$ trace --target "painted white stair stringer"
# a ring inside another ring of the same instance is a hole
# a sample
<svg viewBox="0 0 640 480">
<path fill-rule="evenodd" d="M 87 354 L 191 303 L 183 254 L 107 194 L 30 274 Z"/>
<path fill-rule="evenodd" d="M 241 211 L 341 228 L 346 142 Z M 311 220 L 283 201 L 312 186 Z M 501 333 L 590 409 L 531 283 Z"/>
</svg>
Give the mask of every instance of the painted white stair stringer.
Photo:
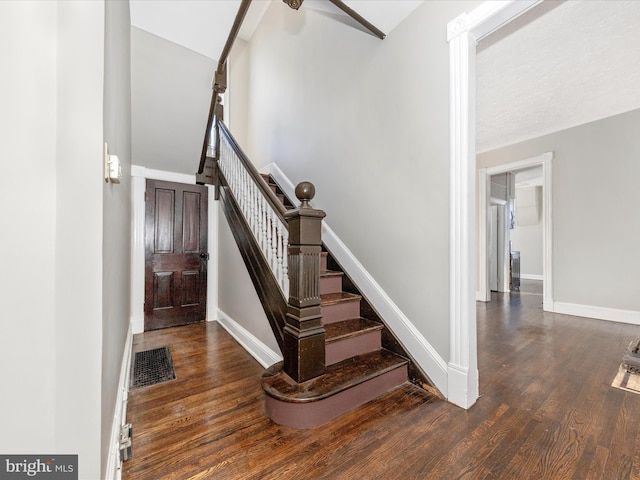
<svg viewBox="0 0 640 480">
<path fill-rule="evenodd" d="M 406 316 L 392 300 L 347 247 L 323 220 L 322 231 L 322 240 L 349 277 L 354 281 L 358 288 L 384 320 L 418 365 L 434 383 L 443 396 L 448 397 L 448 365 Z M 295 187 L 277 165 L 273 163 L 261 168 L 260 173 L 270 174 L 289 198 L 295 200 Z"/>
</svg>

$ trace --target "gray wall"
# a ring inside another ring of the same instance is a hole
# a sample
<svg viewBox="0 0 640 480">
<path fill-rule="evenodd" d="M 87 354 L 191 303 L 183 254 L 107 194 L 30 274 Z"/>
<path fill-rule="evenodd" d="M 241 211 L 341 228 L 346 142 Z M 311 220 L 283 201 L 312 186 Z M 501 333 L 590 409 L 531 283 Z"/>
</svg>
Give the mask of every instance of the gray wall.
<svg viewBox="0 0 640 480">
<path fill-rule="evenodd" d="M 640 217 L 637 212 L 640 196 L 637 182 L 640 177 L 640 137 L 637 132 L 640 121 L 640 109 L 478 155 L 478 167 L 498 165 L 522 159 L 534 157 L 548 151 L 554 151 L 553 170 L 553 203 L 554 301 L 632 311 L 640 311 L 640 283 L 636 281 L 640 267 L 640 256 L 637 249 L 640 236 Z"/>
<path fill-rule="evenodd" d="M 131 196 L 131 66 L 130 15 L 128 2 L 107 1 L 105 7 L 104 141 L 108 143 L 110 152 L 119 156 L 123 172 L 120 184 L 103 184 L 103 258 L 102 341 L 102 366 L 101 457 L 103 461 L 102 469 L 104 473 L 115 409 L 121 406 L 116 404 L 117 390 L 130 318 Z"/>
<path fill-rule="evenodd" d="M 248 113 L 247 153 L 259 167 L 274 161 L 294 183 L 307 179 L 315 183 L 317 194 L 313 204 L 327 212 L 326 221 L 392 299 L 445 360 L 449 358 L 449 205 L 449 111 L 448 88 L 449 64 L 445 25 L 461 13 L 476 6 L 479 2 L 437 2 L 426 2 L 382 41 L 318 11 L 302 8 L 297 13 L 281 2 L 272 2 L 249 44 Z"/>
<path fill-rule="evenodd" d="M 263 343 L 275 352 L 280 353 L 279 347 L 265 314 L 260 300 L 254 288 L 223 211 L 220 209 L 219 213 L 218 248 L 218 271 L 219 285 L 218 308 L 250 332 Z"/>
<path fill-rule="evenodd" d="M 181 173 L 195 174 L 199 163 L 212 92 L 212 80 L 216 63 L 211 59 L 140 29 L 131 27 L 132 85 L 132 155 L 134 164 L 156 169 Z"/>
</svg>

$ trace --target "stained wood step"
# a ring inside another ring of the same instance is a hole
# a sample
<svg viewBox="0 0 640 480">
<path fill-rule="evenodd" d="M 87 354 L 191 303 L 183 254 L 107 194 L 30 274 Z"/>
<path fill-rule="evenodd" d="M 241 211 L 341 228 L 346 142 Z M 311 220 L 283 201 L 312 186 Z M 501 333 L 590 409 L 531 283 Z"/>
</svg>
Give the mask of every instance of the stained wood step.
<svg viewBox="0 0 640 480">
<path fill-rule="evenodd" d="M 365 318 L 360 317 L 329 324 L 325 326 L 326 343 L 325 350 L 325 365 L 331 365 L 337 363 L 351 357 L 375 351 L 381 349 L 381 332 L 383 325 L 379 323 Z"/>
<path fill-rule="evenodd" d="M 361 296 L 345 292 L 337 292 L 335 293 L 321 294 L 321 304 L 322 324 L 325 325 L 336 322 L 360 317 L 360 304 Z"/>
<path fill-rule="evenodd" d="M 320 294 L 338 293 L 342 291 L 342 282 L 343 272 L 325 270 L 320 272 Z"/>
<path fill-rule="evenodd" d="M 325 374 L 309 381 L 298 384 L 282 371 L 282 362 L 269 368 L 262 376 L 262 385 L 266 395 L 266 407 L 269 417 L 277 423 L 296 428 L 310 428 L 321 425 L 383 394 L 407 381 L 407 360 L 387 350 L 381 350 L 350 358 L 327 367 Z"/>
</svg>

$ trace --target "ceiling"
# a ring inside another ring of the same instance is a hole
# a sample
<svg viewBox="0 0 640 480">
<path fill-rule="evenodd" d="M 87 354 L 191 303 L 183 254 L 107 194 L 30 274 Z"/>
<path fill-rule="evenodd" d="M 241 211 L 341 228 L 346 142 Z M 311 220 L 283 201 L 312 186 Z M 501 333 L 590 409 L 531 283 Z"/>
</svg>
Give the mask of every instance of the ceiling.
<svg viewBox="0 0 640 480">
<path fill-rule="evenodd" d="M 635 109 L 640 107 L 640 0 L 571 0 L 567 1 L 547 0 L 486 38 L 478 45 L 477 66 L 477 151 L 482 152 Z M 216 60 L 221 51 L 241 0 L 130 0 L 132 25 Z M 422 4 L 424 0 L 346 0 L 347 4 L 387 34 Z M 287 8 L 280 0 L 253 0 L 239 36 L 246 40 L 250 38 L 269 5 L 274 1 Z M 361 28 L 345 14 L 326 0 L 306 0 L 302 7 L 322 14 L 331 13 L 330 18 Z M 443 41 L 446 32 L 443 24 Z"/>
<path fill-rule="evenodd" d="M 241 0 L 130 0 L 131 22 L 134 26 L 197 52 L 214 60 L 218 59 L 231 28 Z M 378 28 L 388 34 L 425 0 L 345 0 L 345 3 Z M 249 40 L 268 7 L 275 1 L 283 8 L 289 8 L 280 0 L 253 0 L 238 36 L 245 40 Z M 352 25 L 357 28 L 363 29 L 346 14 L 326 0 L 305 0 L 301 8 L 323 13 L 330 13 L 332 18 Z"/>
<path fill-rule="evenodd" d="M 477 67 L 477 151 L 482 152 L 635 109 L 640 108 L 640 2 L 635 0 L 625 1 L 555 1 L 547 0 L 478 44 Z"/>
</svg>

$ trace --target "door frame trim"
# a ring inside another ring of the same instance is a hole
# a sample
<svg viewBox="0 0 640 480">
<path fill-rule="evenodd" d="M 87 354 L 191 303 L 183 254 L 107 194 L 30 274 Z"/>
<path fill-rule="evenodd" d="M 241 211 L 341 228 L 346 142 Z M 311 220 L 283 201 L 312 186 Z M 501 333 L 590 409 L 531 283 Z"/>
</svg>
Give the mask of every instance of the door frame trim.
<svg viewBox="0 0 640 480">
<path fill-rule="evenodd" d="M 142 333 L 144 329 L 144 298 L 145 256 L 144 246 L 145 224 L 145 203 L 146 179 L 181 183 L 189 185 L 196 185 L 195 175 L 151 169 L 133 164 L 131 168 L 132 186 L 132 211 L 131 284 L 131 300 L 132 334 Z M 207 308 L 206 321 L 217 319 L 218 297 L 218 285 L 217 246 L 215 242 L 217 238 L 218 218 L 217 204 L 215 202 L 212 186 L 207 185 L 208 191 L 208 248 L 210 259 L 207 264 Z"/>
<path fill-rule="evenodd" d="M 542 166 L 543 172 L 543 206 L 542 211 L 543 233 L 543 310 L 554 312 L 553 289 L 553 237 L 552 168 L 553 152 L 546 152 L 535 157 L 490 167 L 478 169 L 478 176 L 478 289 L 475 296 L 478 301 L 490 301 L 488 262 L 488 215 L 490 187 L 490 180 L 492 175 L 516 171 L 538 166 Z"/>
<path fill-rule="evenodd" d="M 450 347 L 448 369 L 448 400 L 464 408 L 472 407 L 479 395 L 479 381 L 477 361 L 476 307 L 475 298 L 477 278 L 476 249 L 476 171 L 475 132 L 476 48 L 477 42 L 542 1 L 538 0 L 510 0 L 497 2 L 485 2 L 468 13 L 463 13 L 447 24 L 447 39 L 449 46 L 449 121 L 450 203 L 449 290 L 450 294 L 449 305 Z"/>
</svg>

